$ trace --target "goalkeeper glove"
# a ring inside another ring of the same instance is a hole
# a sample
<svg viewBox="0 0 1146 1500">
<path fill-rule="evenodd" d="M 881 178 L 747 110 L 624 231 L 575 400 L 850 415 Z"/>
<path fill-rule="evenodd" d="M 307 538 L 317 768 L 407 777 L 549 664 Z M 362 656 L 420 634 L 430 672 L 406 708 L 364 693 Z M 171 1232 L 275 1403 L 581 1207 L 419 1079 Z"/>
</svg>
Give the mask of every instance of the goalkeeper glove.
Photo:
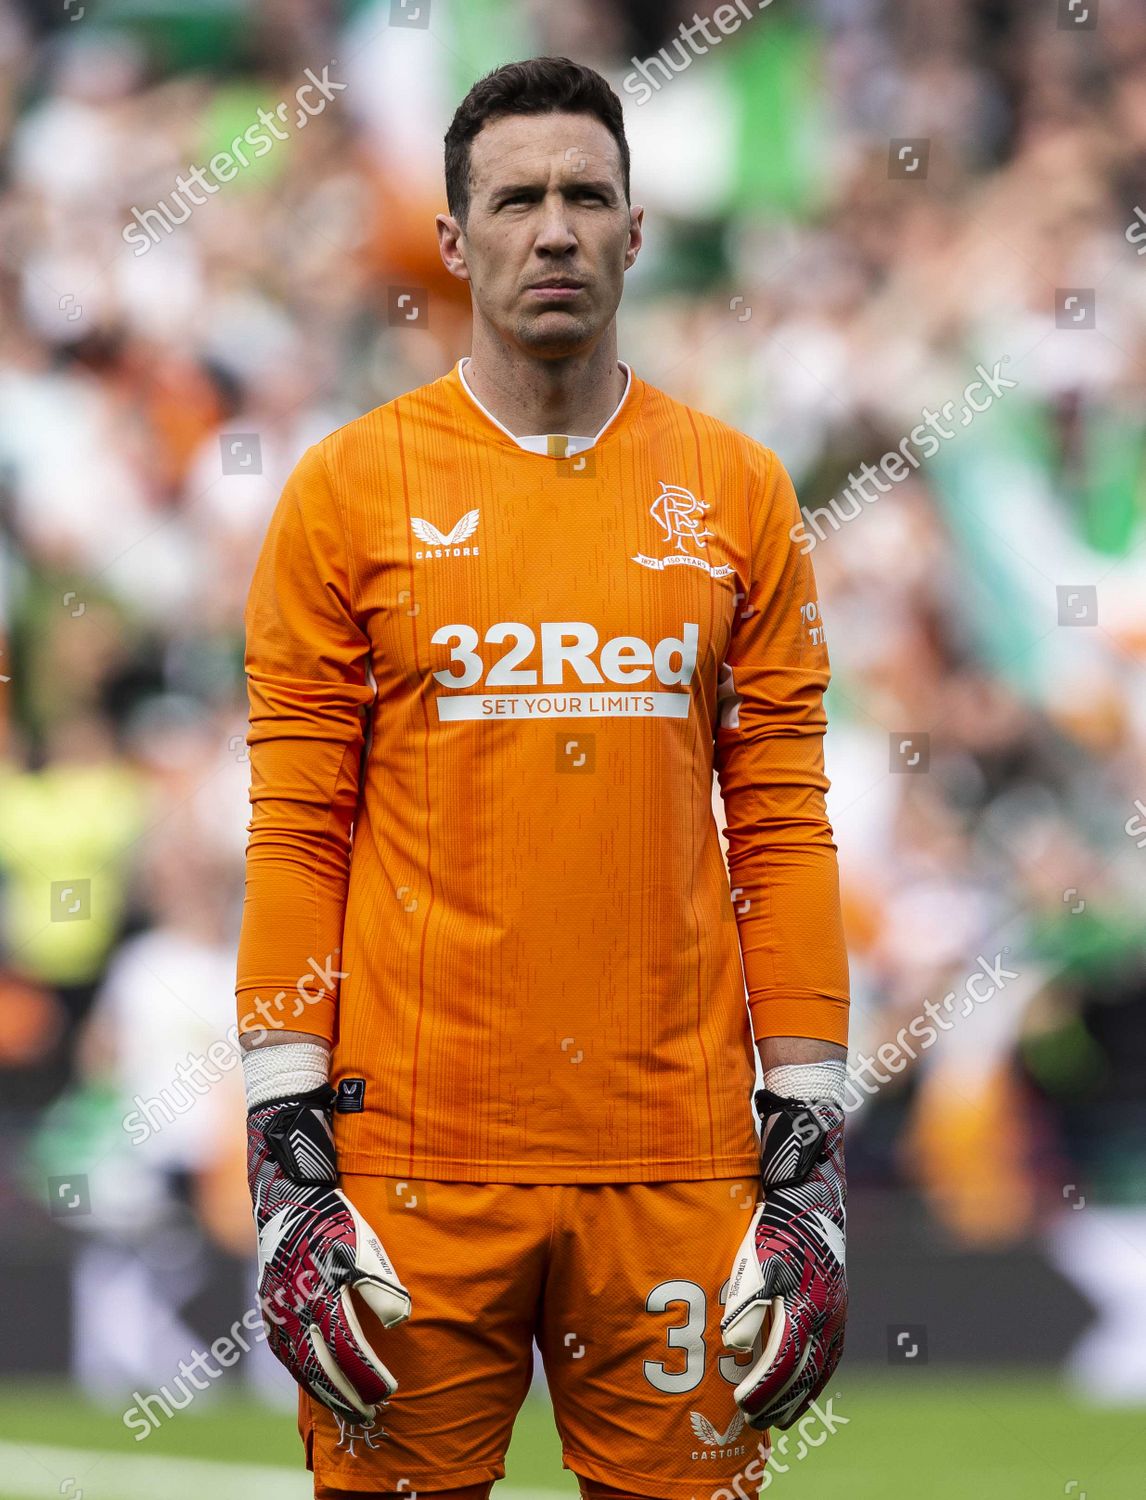
<svg viewBox="0 0 1146 1500">
<path fill-rule="evenodd" d="M 371 1419 L 375 1403 L 388 1400 L 398 1382 L 367 1341 L 352 1301 L 356 1292 L 387 1329 L 403 1321 L 411 1311 L 411 1299 L 377 1237 L 337 1186 L 337 1170 L 332 1131 L 334 1089 L 326 1082 L 319 1087 L 253 1106 L 248 1113 L 248 1174 L 258 1235 L 259 1297 L 271 1349 L 299 1383 L 335 1413 L 352 1422 Z"/>
<path fill-rule="evenodd" d="M 843 1150 L 843 1110 L 837 1103 L 789 1099 L 762 1088 L 755 1096 L 762 1127 L 761 1181 L 764 1194 L 738 1252 L 721 1327 L 725 1344 L 747 1351 L 762 1333 L 762 1354 L 733 1393 L 751 1428 L 791 1427 L 827 1385 L 842 1353 L 847 1305 L 845 1260 L 846 1186 Z"/>
</svg>

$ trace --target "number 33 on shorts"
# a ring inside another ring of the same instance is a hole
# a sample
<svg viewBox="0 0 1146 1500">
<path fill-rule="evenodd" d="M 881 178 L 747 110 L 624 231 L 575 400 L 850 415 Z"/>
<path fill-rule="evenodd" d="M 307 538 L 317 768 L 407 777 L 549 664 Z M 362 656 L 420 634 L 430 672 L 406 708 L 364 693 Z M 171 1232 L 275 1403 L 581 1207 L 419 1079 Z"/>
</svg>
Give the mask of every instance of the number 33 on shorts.
<svg viewBox="0 0 1146 1500">
<path fill-rule="evenodd" d="M 719 1311 L 710 1327 L 709 1297 L 701 1286 L 687 1278 L 662 1281 L 649 1292 L 645 1309 L 653 1315 L 670 1314 L 675 1317 L 665 1331 L 667 1350 L 663 1358 L 646 1358 L 643 1367 L 644 1378 L 658 1391 L 675 1396 L 690 1395 L 704 1384 L 710 1361 L 709 1344 L 715 1327 L 715 1343 L 719 1346 Z M 743 1455 L 747 1450 L 741 1436 L 745 1428 L 745 1417 L 729 1399 L 710 1415 L 698 1410 L 689 1410 L 690 1427 L 699 1449 L 692 1456 L 706 1460 Z M 715 1356 L 715 1368 L 730 1393 L 741 1381 L 760 1353 L 756 1348 L 736 1354 L 725 1351 Z M 725 1307 L 729 1285 L 727 1278 L 719 1292 L 719 1309 Z"/>
</svg>

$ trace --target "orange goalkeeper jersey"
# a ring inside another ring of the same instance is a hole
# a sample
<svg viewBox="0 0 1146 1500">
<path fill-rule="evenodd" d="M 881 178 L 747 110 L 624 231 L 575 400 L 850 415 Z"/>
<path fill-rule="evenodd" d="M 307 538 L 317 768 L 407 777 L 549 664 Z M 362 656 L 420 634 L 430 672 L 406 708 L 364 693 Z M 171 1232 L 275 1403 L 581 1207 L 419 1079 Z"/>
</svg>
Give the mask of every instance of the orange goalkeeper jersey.
<svg viewBox="0 0 1146 1500">
<path fill-rule="evenodd" d="M 835 850 L 824 801 L 822 696 L 829 670 L 810 560 L 788 536 L 800 516 L 789 476 L 772 451 L 630 375 L 624 401 L 593 444 L 573 457 L 527 450 L 476 403 L 458 368 L 342 427 L 305 453 L 287 482 L 264 543 L 246 610 L 252 812 L 237 992 L 241 1026 L 301 1030 L 333 1041 L 337 1151 L 344 1170 L 419 1179 L 503 1182 L 646 1181 L 734 1176 L 755 1171 L 752 1034 L 846 1040 L 847 984 Z M 731 890 L 712 809 L 714 766 L 725 805 Z"/>
</svg>

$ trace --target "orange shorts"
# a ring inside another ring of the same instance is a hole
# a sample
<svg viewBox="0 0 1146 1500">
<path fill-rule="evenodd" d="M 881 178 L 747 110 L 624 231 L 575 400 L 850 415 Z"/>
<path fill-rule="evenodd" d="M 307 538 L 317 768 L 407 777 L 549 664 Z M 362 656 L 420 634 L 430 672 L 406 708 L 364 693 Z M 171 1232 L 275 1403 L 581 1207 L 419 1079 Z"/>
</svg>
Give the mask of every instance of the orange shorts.
<svg viewBox="0 0 1146 1500">
<path fill-rule="evenodd" d="M 616 1185 L 484 1185 L 343 1174 L 341 1188 L 377 1232 L 412 1295 L 410 1320 L 386 1332 L 362 1309 L 363 1323 L 400 1386 L 369 1427 L 345 1425 L 317 1401 L 300 1393 L 300 1427 L 318 1493 L 433 1492 L 501 1479 L 514 1419 L 532 1381 L 534 1339 L 541 1350 L 566 1466 L 582 1478 L 666 1500 L 705 1500 L 740 1476 L 747 1494 L 762 1477 L 768 1439 L 744 1425 L 731 1393 L 755 1354 L 733 1355 L 723 1348 L 718 1326 L 729 1273 L 755 1204 L 756 1183 L 748 1180 Z"/>
</svg>

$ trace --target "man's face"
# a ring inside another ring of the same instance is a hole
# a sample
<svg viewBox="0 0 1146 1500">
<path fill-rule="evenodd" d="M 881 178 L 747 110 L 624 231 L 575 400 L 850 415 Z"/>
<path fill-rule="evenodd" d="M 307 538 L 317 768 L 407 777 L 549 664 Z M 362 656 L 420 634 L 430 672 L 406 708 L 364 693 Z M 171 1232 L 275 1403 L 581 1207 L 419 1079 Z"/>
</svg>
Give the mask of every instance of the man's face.
<svg viewBox="0 0 1146 1500">
<path fill-rule="evenodd" d="M 641 209 L 630 209 L 625 201 L 619 150 L 608 128 L 593 116 L 582 114 L 503 116 L 485 124 L 471 144 L 469 210 L 464 230 L 443 215 L 438 222 L 443 255 L 450 270 L 471 282 L 477 312 L 507 340 L 540 357 L 559 358 L 591 346 L 614 318 L 621 295 L 624 271 L 633 263 L 641 242 Z"/>
</svg>

